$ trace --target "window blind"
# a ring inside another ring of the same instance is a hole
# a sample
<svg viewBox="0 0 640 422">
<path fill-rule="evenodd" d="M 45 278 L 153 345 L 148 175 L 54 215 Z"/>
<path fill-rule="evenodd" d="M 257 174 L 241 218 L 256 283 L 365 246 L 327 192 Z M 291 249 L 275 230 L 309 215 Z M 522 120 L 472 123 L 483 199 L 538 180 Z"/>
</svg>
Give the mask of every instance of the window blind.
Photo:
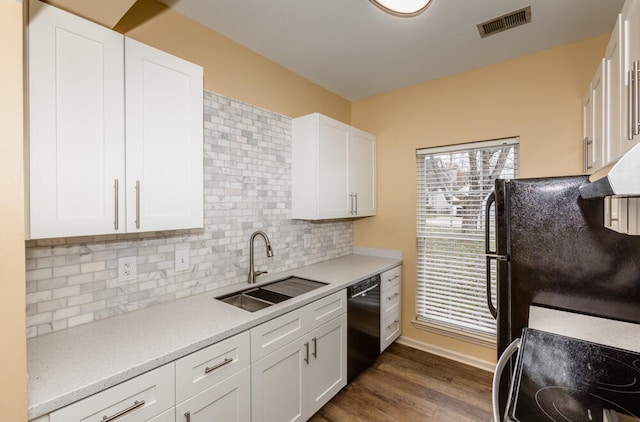
<svg viewBox="0 0 640 422">
<path fill-rule="evenodd" d="M 418 201 L 417 206 L 417 244 L 418 248 L 417 269 L 417 322 L 445 331 L 489 341 L 495 340 L 496 324 L 486 305 L 486 271 L 484 235 L 486 197 L 492 191 L 495 178 L 516 178 L 518 174 L 518 137 L 491 141 L 417 150 Z M 495 222 L 491 215 L 490 222 Z"/>
</svg>

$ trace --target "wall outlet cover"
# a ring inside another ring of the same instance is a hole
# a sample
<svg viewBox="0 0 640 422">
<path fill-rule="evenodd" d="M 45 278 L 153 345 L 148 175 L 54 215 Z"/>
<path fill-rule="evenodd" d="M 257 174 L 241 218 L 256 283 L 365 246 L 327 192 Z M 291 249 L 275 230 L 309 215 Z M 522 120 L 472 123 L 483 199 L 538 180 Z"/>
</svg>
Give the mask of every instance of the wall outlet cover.
<svg viewBox="0 0 640 422">
<path fill-rule="evenodd" d="M 189 249 L 181 249 L 175 251 L 175 272 L 181 271 L 185 271 L 189 269 Z"/>
<path fill-rule="evenodd" d="M 118 281 L 126 281 L 135 280 L 137 277 L 137 256 L 131 256 L 129 257 L 123 257 L 118 259 Z"/>
</svg>

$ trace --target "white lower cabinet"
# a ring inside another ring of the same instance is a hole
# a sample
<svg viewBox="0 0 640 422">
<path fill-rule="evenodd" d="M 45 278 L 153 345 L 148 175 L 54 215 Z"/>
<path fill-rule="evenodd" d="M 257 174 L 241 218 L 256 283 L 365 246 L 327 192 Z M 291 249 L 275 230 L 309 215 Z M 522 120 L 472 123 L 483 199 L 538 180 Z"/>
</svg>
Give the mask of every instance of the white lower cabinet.
<svg viewBox="0 0 640 422">
<path fill-rule="evenodd" d="M 102 421 L 135 422 L 146 422 L 159 415 L 159 421 L 165 421 L 168 416 L 160 414 L 168 410 L 172 410 L 175 403 L 174 363 L 170 363 L 84 399 L 51 413 L 49 422 Z"/>
<path fill-rule="evenodd" d="M 250 394 L 251 384 L 251 369 L 247 367 L 238 373 L 209 388 L 197 395 L 176 406 L 176 422 L 209 422 L 213 421 L 236 422 L 251 422 Z"/>
<path fill-rule="evenodd" d="M 381 273 L 381 294 L 380 331 L 381 335 L 380 342 L 380 351 L 383 351 L 401 335 L 401 278 L 402 265 Z"/>
<path fill-rule="evenodd" d="M 304 421 L 308 419 L 346 385 L 347 326 L 346 307 L 346 293 L 344 290 L 321 299 L 294 311 L 267 322 L 251 330 L 252 354 L 252 381 L 251 404 L 253 422 Z"/>
<path fill-rule="evenodd" d="M 251 421 L 250 404 L 250 391 L 251 387 L 250 368 L 250 336 L 248 330 L 233 337 L 229 338 L 175 361 L 176 369 L 176 422 L 225 421 L 247 422 Z"/>
<path fill-rule="evenodd" d="M 30 422 L 211 422 L 304 421 L 308 419 L 346 385 L 347 329 L 346 290 L 325 297 L 184 357 L 36 419 Z"/>
<path fill-rule="evenodd" d="M 300 339 L 285 346 L 252 364 L 252 404 L 253 422 L 305 421 L 309 418 L 346 385 L 346 364 L 347 318 L 345 313 L 311 332 Z"/>
<path fill-rule="evenodd" d="M 159 415 L 154 417 L 147 422 L 172 422 L 176 421 L 176 415 L 175 410 L 176 409 L 172 408 L 168 410 Z M 97 422 L 102 422 L 101 420 Z"/>
</svg>

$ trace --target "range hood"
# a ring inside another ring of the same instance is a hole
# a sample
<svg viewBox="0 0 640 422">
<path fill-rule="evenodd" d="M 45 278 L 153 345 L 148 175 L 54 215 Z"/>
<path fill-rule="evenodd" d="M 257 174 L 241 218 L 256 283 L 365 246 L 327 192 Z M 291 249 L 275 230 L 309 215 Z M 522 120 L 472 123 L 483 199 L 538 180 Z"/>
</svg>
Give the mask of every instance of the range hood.
<svg viewBox="0 0 640 422">
<path fill-rule="evenodd" d="M 586 183 L 579 187 L 581 197 L 586 199 L 595 198 L 601 198 L 607 196 L 640 196 L 640 143 L 633 147 L 619 159 L 604 167 L 593 174 L 589 178 L 589 183 Z"/>
</svg>

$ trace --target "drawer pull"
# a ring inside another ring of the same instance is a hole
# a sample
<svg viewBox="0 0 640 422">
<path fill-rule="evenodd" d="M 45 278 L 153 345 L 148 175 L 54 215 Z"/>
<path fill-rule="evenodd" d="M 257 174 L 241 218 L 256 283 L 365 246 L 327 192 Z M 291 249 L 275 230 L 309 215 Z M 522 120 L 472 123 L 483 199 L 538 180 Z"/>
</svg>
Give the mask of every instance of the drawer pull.
<svg viewBox="0 0 640 422">
<path fill-rule="evenodd" d="M 185 419 L 186 417 L 186 422 L 191 422 L 191 418 L 190 411 L 186 411 L 188 412 L 184 413 Z"/>
<path fill-rule="evenodd" d="M 101 422 L 109 422 L 114 420 L 120 417 L 141 407 L 145 405 L 145 401 L 144 400 L 138 401 L 136 400 L 133 405 L 111 416 L 104 415 Z"/>
<path fill-rule="evenodd" d="M 232 358 L 225 358 L 224 361 L 218 364 L 211 367 L 206 367 L 204 371 L 205 374 L 208 374 L 234 361 L 233 360 Z"/>
<path fill-rule="evenodd" d="M 397 318 L 396 320 L 389 325 L 388 324 L 387 329 L 391 329 L 394 325 L 400 322 Z"/>
<path fill-rule="evenodd" d="M 388 302 L 389 301 L 396 297 L 400 295 L 400 294 L 401 293 L 397 292 L 392 295 L 388 297 L 387 298 Z"/>
</svg>

